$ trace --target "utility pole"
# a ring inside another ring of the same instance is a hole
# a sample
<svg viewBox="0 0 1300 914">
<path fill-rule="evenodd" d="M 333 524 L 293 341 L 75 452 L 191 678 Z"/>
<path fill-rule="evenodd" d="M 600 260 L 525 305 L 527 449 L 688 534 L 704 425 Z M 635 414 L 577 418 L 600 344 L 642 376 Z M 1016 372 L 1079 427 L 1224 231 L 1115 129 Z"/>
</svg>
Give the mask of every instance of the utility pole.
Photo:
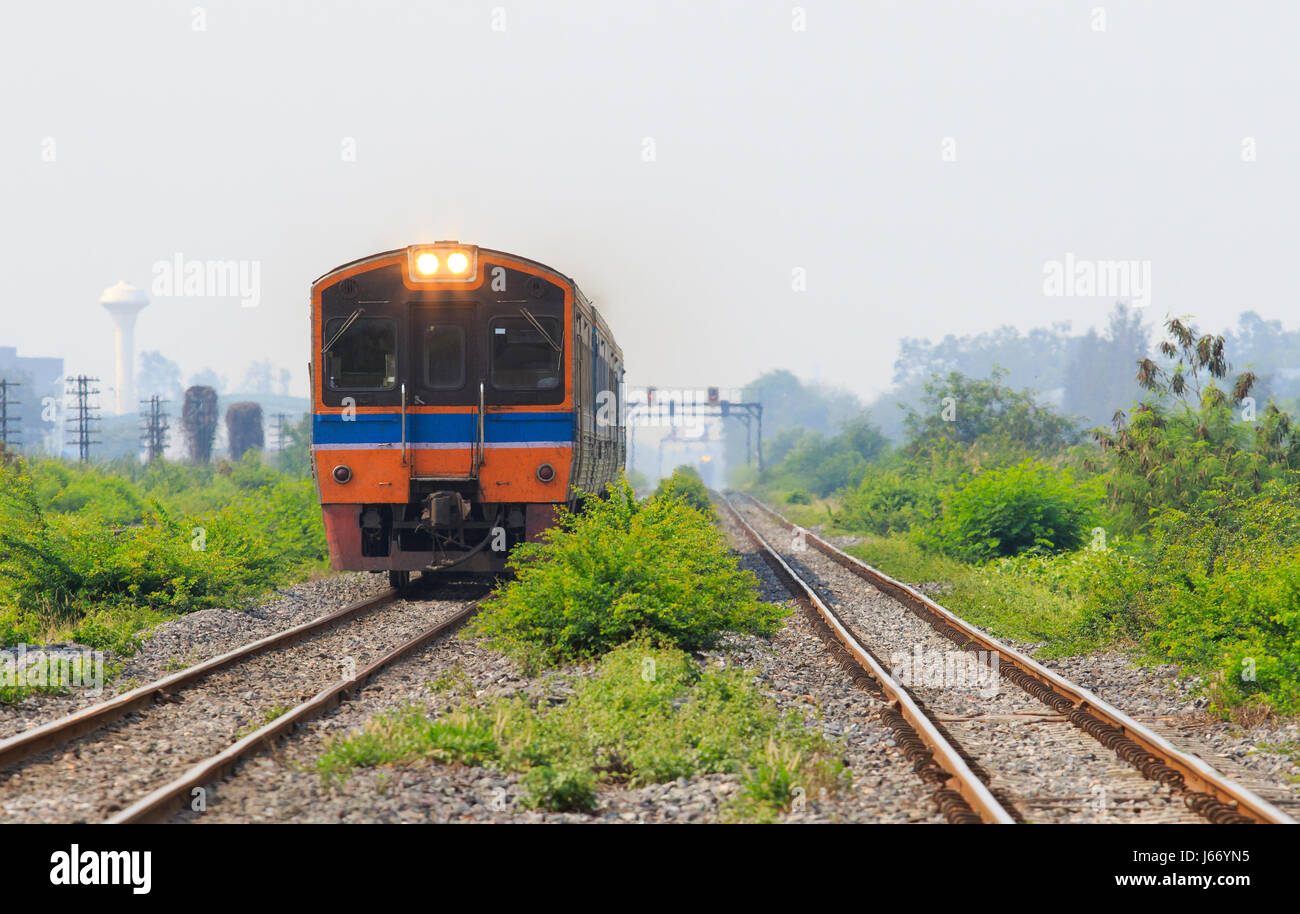
<svg viewBox="0 0 1300 914">
<path fill-rule="evenodd" d="M 148 462 L 153 463 L 164 455 L 168 443 L 169 417 L 162 405 L 168 402 L 157 395 L 152 395 L 148 401 L 141 401 L 142 428 L 141 441 L 147 450 Z"/>
<path fill-rule="evenodd" d="M 285 429 L 288 418 L 288 414 L 282 412 L 274 414 L 275 422 L 275 429 L 277 444 L 277 450 L 282 453 L 285 448 L 287 435 Z"/>
<path fill-rule="evenodd" d="M 89 459 L 90 446 L 102 443 L 91 438 L 97 429 L 99 405 L 90 403 L 90 398 L 99 393 L 98 387 L 91 387 L 100 379 L 81 375 L 69 381 L 72 387 L 68 394 L 74 401 L 70 408 L 72 414 L 67 420 L 68 424 L 73 427 L 77 443 L 79 460 L 86 463 Z"/>
<path fill-rule="evenodd" d="M 0 451 L 20 445 L 19 436 L 21 420 L 21 415 L 16 413 L 11 415 L 11 408 L 16 407 L 19 401 L 11 398 L 9 391 L 22 385 L 16 382 L 11 382 L 6 379 L 0 379 Z"/>
</svg>

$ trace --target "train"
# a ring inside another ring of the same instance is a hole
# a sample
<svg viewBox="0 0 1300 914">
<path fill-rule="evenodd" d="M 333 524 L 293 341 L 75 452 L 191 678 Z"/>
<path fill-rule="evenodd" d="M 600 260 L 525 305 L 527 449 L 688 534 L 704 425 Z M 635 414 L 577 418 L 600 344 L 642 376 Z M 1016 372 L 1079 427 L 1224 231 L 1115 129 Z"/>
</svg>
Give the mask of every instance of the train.
<svg viewBox="0 0 1300 914">
<path fill-rule="evenodd" d="M 582 499 L 601 493 L 622 472 L 627 453 L 623 355 L 606 321 L 572 279 L 547 265 L 520 256 L 448 240 L 370 255 L 322 274 L 311 286 L 312 468 L 322 509 L 331 565 L 336 570 L 387 572 L 393 587 L 406 587 L 413 572 L 499 573 L 514 545 L 537 540 L 555 521 L 559 505 L 576 511 Z"/>
</svg>

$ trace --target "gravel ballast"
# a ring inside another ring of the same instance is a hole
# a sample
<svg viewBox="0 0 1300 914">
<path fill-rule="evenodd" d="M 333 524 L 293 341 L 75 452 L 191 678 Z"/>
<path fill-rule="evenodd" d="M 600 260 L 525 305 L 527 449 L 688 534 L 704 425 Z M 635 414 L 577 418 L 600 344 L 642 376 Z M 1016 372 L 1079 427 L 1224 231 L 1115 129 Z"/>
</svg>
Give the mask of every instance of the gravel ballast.
<svg viewBox="0 0 1300 914">
<path fill-rule="evenodd" d="M 0 777 L 0 817 L 9 822 L 97 822 L 174 778 L 195 763 L 221 751 L 271 719 L 344 678 L 421 631 L 462 608 L 468 598 L 464 587 L 442 594 L 439 600 L 398 600 L 343 621 L 300 642 L 239 661 L 237 665 L 214 673 L 163 701 L 7 770 Z"/>
<path fill-rule="evenodd" d="M 65 695 L 34 692 L 16 704 L 0 704 L 0 739 L 73 713 L 124 692 L 298 624 L 302 624 L 387 589 L 387 578 L 379 574 L 351 573 L 301 583 L 279 589 L 246 608 L 200 610 L 162 623 L 140 637 L 141 647 L 133 656 L 121 659 L 122 670 L 105 682 L 103 690 L 97 693 L 89 689 L 71 688 Z M 109 664 L 119 658 L 108 657 Z"/>
<path fill-rule="evenodd" d="M 1200 678 L 1183 674 L 1176 665 L 1144 662 L 1133 652 L 1114 650 L 1064 657 L 1041 657 L 1041 645 L 1002 639 L 1007 644 L 1102 698 L 1161 735 L 1183 751 L 1198 756 L 1241 785 L 1293 816 L 1300 817 L 1300 721 L 1275 717 L 1249 727 L 1227 721 L 1209 713 Z M 952 586 L 941 581 L 912 585 L 941 603 Z M 838 537 L 828 540 L 842 549 L 857 537 Z"/>
<path fill-rule="evenodd" d="M 1010 814 L 1028 822 L 1107 823 L 1124 822 L 1205 822 L 1185 806 L 1180 795 L 1149 779 L 1057 713 L 979 664 L 900 603 L 811 546 L 804 545 L 752 504 L 739 498 L 735 505 L 750 524 L 831 605 L 854 634 L 911 693 L 969 757 L 973 767 Z"/>
<path fill-rule="evenodd" d="M 562 701 L 567 670 L 528 679 L 504 656 L 463 635 L 448 638 L 385 671 L 353 701 L 302 728 L 271 755 L 248 763 L 210 793 L 206 812 L 186 812 L 178 820 L 205 823 L 295 821 L 318 822 L 447 822 L 704 823 L 720 821 L 725 803 L 741 788 L 737 775 L 714 775 L 632 788 L 602 784 L 593 813 L 556 813 L 525 808 L 518 775 L 485 769 L 429 764 L 356 770 L 346 780 L 323 782 L 313 768 L 331 737 L 357 730 L 373 714 L 414 706 L 431 715 L 446 713 L 468 699 L 525 694 Z M 851 685 L 802 614 L 794 613 L 774 639 L 739 638 L 706 655 L 710 662 L 752 667 L 758 682 L 783 711 L 793 710 L 843 747 L 843 758 L 852 774 L 851 787 L 829 795 L 810 796 L 783 817 L 788 822 L 943 822 L 927 786 L 915 775 L 889 729 L 871 718 L 879 700 Z M 742 562 L 759 576 L 765 601 L 784 602 L 789 595 L 757 555 L 742 554 Z M 429 684 L 453 675 L 467 684 L 463 693 L 433 691 Z"/>
</svg>

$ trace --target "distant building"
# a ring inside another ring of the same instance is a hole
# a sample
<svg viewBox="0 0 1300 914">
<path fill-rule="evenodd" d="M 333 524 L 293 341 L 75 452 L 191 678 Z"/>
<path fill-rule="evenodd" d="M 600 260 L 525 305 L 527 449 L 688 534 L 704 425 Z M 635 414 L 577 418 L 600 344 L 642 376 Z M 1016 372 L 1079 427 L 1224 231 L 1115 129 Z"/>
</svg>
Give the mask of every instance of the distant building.
<svg viewBox="0 0 1300 914">
<path fill-rule="evenodd" d="M 0 378 L 22 385 L 10 392 L 10 401 L 18 404 L 16 411 L 11 407 L 10 414 L 20 416 L 18 438 L 24 451 L 58 453 L 61 447 L 64 392 L 63 379 L 64 363 L 62 358 L 19 357 L 16 347 L 0 346 Z"/>
</svg>

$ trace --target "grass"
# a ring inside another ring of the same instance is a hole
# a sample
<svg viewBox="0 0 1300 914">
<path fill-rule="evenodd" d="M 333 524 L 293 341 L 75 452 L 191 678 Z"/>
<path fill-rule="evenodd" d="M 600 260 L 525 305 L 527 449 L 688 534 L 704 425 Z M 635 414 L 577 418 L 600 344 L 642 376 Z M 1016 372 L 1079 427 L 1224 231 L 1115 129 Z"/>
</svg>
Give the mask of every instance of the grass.
<svg viewBox="0 0 1300 914">
<path fill-rule="evenodd" d="M 997 637 L 1042 645 L 1038 652 L 1043 657 L 1066 656 L 1098 648 L 1102 640 L 1088 633 L 1082 624 L 1085 609 L 1082 595 L 1063 585 L 1063 576 L 1056 571 L 1084 553 L 1037 557 L 1026 556 L 981 564 L 968 562 L 924 548 L 911 533 L 896 532 L 877 536 L 836 522 L 841 506 L 835 495 L 827 498 L 811 497 L 811 504 L 800 504 L 800 490 L 763 490 L 755 495 L 797 525 L 807 528 L 821 525 L 823 537 L 858 536 L 860 541 L 843 550 L 902 582 L 912 585 L 942 585 L 942 591 L 930 594 L 939 604 Z M 793 505 L 788 500 L 792 493 L 797 497 Z"/>
<path fill-rule="evenodd" d="M 1096 648 L 1098 643 L 1080 634 L 1083 607 L 1080 600 L 1041 582 L 1016 562 L 976 565 L 926 551 L 902 534 L 868 538 L 844 550 L 900 581 L 913 585 L 945 584 L 952 589 L 931 595 L 946 609 L 997 637 L 1041 644 L 1040 656 L 1065 656 Z"/>
<path fill-rule="evenodd" d="M 198 609 L 239 606 L 280 585 L 316 574 L 324 567 L 326 550 L 319 508 L 312 483 L 303 473 L 274 470 L 251 451 L 242 461 L 201 467 L 162 463 L 147 467 L 131 462 L 81 466 L 52 459 L 0 459 L 0 645 L 72 641 L 124 657 L 136 652 L 141 644 L 140 634 L 161 622 Z M 17 693 L 0 692 L 0 702 L 16 700 Z"/>
<path fill-rule="evenodd" d="M 253 733 L 282 716 L 290 710 L 290 705 L 274 705 L 263 712 L 261 716 L 250 721 L 236 732 L 236 738 L 241 739 Z"/>
<path fill-rule="evenodd" d="M 346 777 L 353 769 L 433 762 L 487 767 L 522 773 L 524 806 L 557 811 L 588 811 L 596 807 L 599 784 L 635 786 L 715 773 L 737 774 L 743 782 L 738 796 L 724 810 L 724 818 L 740 821 L 773 821 L 800 795 L 837 790 L 849 782 L 836 746 L 793 714 L 785 715 L 754 685 L 752 672 L 704 665 L 683 651 L 640 637 L 605 654 L 589 675 L 576 677 L 574 696 L 562 705 L 534 704 L 521 697 L 460 706 L 433 718 L 416 706 L 373 717 L 361 730 L 331 741 L 316 764 L 324 781 Z"/>
</svg>

